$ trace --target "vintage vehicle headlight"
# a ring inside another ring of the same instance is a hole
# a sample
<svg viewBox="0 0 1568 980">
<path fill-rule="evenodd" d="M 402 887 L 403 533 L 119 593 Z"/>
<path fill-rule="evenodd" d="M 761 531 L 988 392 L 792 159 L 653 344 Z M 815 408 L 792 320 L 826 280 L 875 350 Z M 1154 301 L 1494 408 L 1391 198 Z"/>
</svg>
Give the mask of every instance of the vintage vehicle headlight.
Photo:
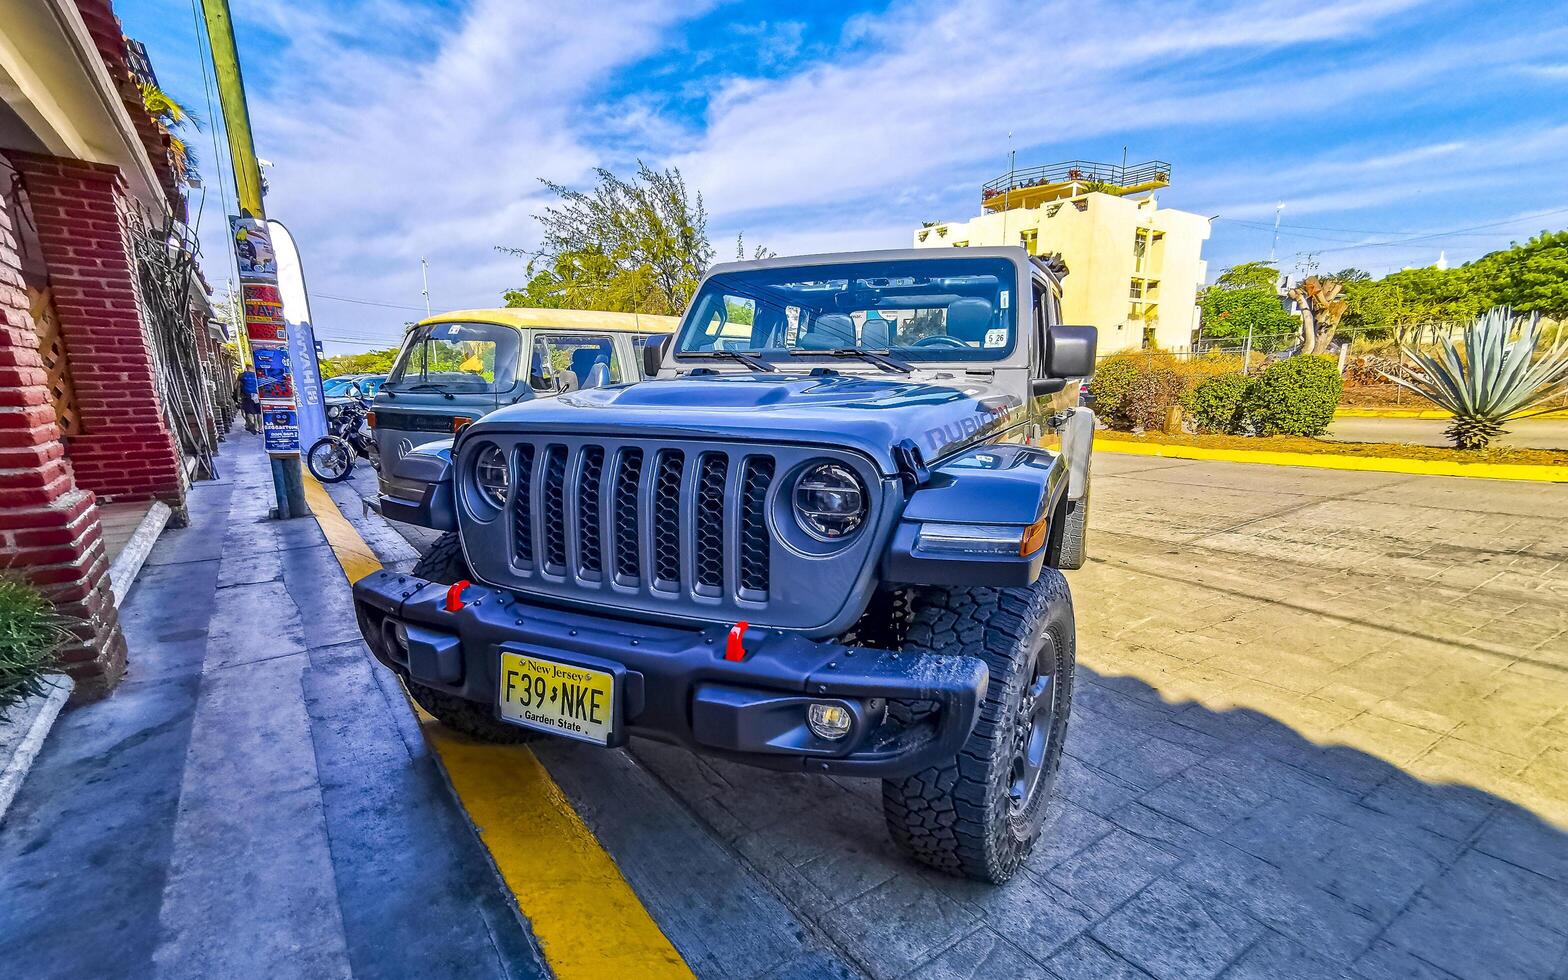
<svg viewBox="0 0 1568 980">
<path fill-rule="evenodd" d="M 809 467 L 800 474 L 794 485 L 793 500 L 796 517 L 803 529 L 816 538 L 830 541 L 844 538 L 856 531 L 864 521 L 867 511 L 865 493 L 859 478 L 845 465 L 834 462 L 824 462 Z"/>
<path fill-rule="evenodd" d="M 335 419 L 341 414 L 342 410 L 341 406 L 334 405 L 327 408 L 327 417 Z"/>
<path fill-rule="evenodd" d="M 503 507 L 507 500 L 510 483 L 510 473 L 506 458 L 502 450 L 497 445 L 486 443 L 479 448 L 474 467 L 475 482 L 485 500 L 497 507 Z"/>
</svg>

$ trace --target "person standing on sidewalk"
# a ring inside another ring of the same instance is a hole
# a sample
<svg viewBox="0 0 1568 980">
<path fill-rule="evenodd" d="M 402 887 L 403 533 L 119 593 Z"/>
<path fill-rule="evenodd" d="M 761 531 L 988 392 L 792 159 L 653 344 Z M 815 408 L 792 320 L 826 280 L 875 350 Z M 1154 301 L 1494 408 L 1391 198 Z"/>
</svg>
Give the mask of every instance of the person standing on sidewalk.
<svg viewBox="0 0 1568 980">
<path fill-rule="evenodd" d="M 234 387 L 235 396 L 239 402 L 245 420 L 244 424 L 247 432 L 254 434 L 258 432 L 260 427 L 260 407 L 257 394 L 257 381 L 255 373 L 250 370 L 242 370 L 237 377 Z"/>
</svg>

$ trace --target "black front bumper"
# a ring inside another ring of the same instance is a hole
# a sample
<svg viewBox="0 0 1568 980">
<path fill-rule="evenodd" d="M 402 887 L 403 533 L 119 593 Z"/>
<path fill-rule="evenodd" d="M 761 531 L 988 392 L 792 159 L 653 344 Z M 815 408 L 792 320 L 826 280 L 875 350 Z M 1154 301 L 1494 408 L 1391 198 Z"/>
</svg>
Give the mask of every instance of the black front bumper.
<svg viewBox="0 0 1568 980">
<path fill-rule="evenodd" d="M 744 633 L 745 659 L 725 660 L 727 628 L 681 629 L 537 605 L 506 591 L 477 585 L 464 590 L 462 609 L 446 611 L 447 587 L 410 575 L 381 570 L 354 585 L 357 617 L 367 642 L 378 659 L 410 680 L 495 708 L 503 650 L 613 670 L 622 692 L 610 744 L 623 744 L 628 734 L 653 738 L 758 766 L 872 777 L 899 777 L 953 758 L 973 728 L 989 680 L 986 665 L 974 657 L 905 654 L 817 641 L 775 630 L 754 627 Z M 856 721 L 849 735 L 834 742 L 815 736 L 805 722 L 809 705 L 820 700 L 847 706 Z M 398 624 L 408 643 L 397 640 Z"/>
</svg>

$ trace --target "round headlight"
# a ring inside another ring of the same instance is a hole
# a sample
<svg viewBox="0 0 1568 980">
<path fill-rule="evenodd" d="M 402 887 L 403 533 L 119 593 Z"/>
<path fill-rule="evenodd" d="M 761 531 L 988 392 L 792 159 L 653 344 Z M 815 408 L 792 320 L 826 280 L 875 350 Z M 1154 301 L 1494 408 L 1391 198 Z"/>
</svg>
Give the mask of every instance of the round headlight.
<svg viewBox="0 0 1568 980">
<path fill-rule="evenodd" d="M 831 462 L 817 464 L 804 470 L 794 484 L 793 501 L 797 520 L 810 535 L 823 540 L 839 540 L 851 534 L 864 522 L 867 510 L 864 490 L 858 477 L 845 465 Z"/>
<path fill-rule="evenodd" d="M 341 406 L 334 405 L 329 407 L 327 410 L 327 416 L 330 418 L 337 418 L 342 412 Z"/>
<path fill-rule="evenodd" d="M 503 507 L 507 499 L 510 482 L 510 473 L 506 458 L 502 450 L 494 444 L 486 444 L 479 448 L 474 467 L 475 481 L 483 497 L 490 503 L 498 507 Z"/>
</svg>

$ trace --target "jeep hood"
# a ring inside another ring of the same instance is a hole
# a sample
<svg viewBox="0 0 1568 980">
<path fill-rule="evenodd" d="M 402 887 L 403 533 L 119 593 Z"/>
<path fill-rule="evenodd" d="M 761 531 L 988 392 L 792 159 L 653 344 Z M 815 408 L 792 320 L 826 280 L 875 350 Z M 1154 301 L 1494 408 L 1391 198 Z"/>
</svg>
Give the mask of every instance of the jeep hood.
<svg viewBox="0 0 1568 980">
<path fill-rule="evenodd" d="M 860 451 L 874 460 L 885 475 L 898 472 L 891 449 L 906 439 L 912 441 L 930 463 L 977 439 L 1023 420 L 1025 407 L 1017 394 L 1005 394 L 995 382 L 944 371 L 924 379 L 848 375 L 768 374 L 699 375 L 576 391 L 554 398 L 531 401 L 496 411 L 469 428 L 469 432 L 601 432 L 609 436 L 645 435 L 650 438 L 708 438 L 740 441 L 831 445 Z"/>
</svg>

